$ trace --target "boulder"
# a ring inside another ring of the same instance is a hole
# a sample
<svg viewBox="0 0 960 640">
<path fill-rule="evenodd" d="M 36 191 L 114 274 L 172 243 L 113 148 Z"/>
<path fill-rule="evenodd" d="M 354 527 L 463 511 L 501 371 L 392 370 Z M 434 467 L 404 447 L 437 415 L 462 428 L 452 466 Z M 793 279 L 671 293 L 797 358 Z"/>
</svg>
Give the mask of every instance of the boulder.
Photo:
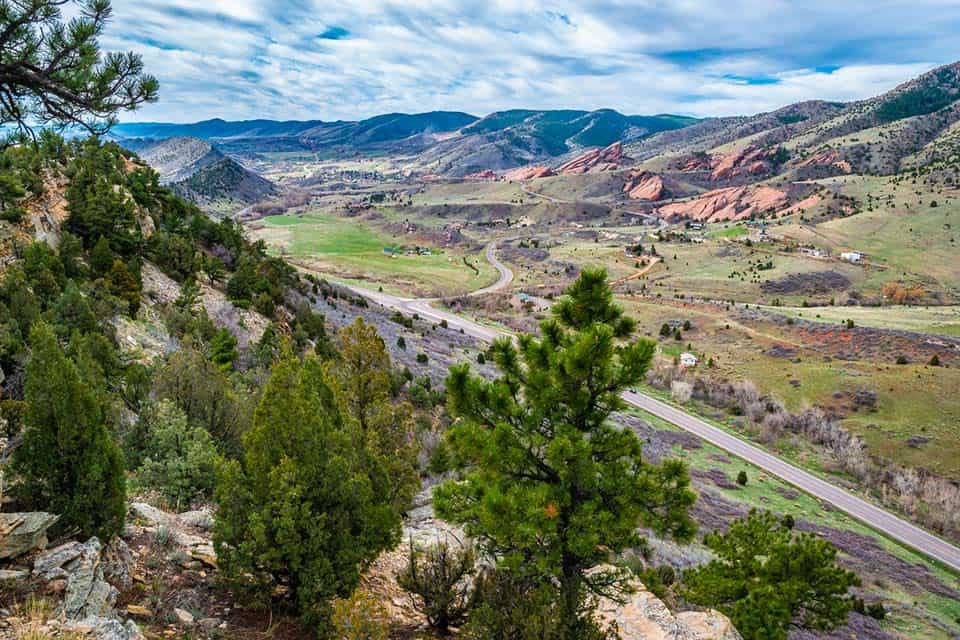
<svg viewBox="0 0 960 640">
<path fill-rule="evenodd" d="M 726 616 L 716 611 L 671 613 L 664 603 L 646 589 L 641 582 L 634 580 L 630 585 L 632 592 L 623 603 L 604 598 L 599 601 L 596 612 L 598 620 L 604 625 L 615 624 L 620 640 L 743 640 Z"/>
<path fill-rule="evenodd" d="M 115 537 L 105 548 L 102 556 L 103 568 L 105 578 L 121 590 L 129 589 L 133 582 L 131 571 L 134 564 L 133 555 L 126 543 L 121 538 Z"/>
<path fill-rule="evenodd" d="M 27 578 L 30 573 L 26 570 L 16 570 L 0 569 L 0 584 L 13 581 L 14 582 L 22 580 Z"/>
<path fill-rule="evenodd" d="M 134 621 L 128 620 L 125 624 L 114 618 L 97 616 L 90 616 L 79 621 L 75 621 L 67 625 L 67 630 L 80 634 L 89 639 L 102 640 L 144 640 L 144 636 Z"/>
<path fill-rule="evenodd" d="M 80 555 L 63 567 L 68 574 L 63 606 L 63 610 L 67 617 L 76 620 L 92 617 L 103 617 L 109 614 L 117 598 L 118 590 L 105 581 L 103 565 L 101 561 L 101 543 L 95 536 L 83 544 Z"/>
<path fill-rule="evenodd" d="M 58 520 L 59 516 L 44 512 L 28 512 L 26 513 L 0 513 L 0 559 L 15 558 L 35 550 L 44 549 L 47 544 L 47 530 Z"/>
<path fill-rule="evenodd" d="M 63 569 L 64 565 L 80 556 L 84 546 L 76 541 L 71 541 L 52 549 L 48 550 L 38 555 L 34 561 L 33 574 L 45 580 L 53 580 L 66 577 L 66 573 Z"/>
</svg>

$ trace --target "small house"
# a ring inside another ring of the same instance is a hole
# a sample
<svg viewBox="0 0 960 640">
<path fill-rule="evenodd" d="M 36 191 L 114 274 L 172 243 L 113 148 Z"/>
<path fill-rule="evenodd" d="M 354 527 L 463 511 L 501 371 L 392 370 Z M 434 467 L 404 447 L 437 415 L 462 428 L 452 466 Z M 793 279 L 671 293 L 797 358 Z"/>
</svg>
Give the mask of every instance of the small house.
<svg viewBox="0 0 960 640">
<path fill-rule="evenodd" d="M 849 262 L 854 263 L 860 262 L 863 256 L 862 252 L 854 251 L 848 252 L 842 252 L 840 255 L 841 259 L 845 260 Z"/>
<path fill-rule="evenodd" d="M 680 365 L 686 368 L 696 367 L 698 363 L 697 357 L 693 354 L 685 352 L 680 355 Z"/>
</svg>

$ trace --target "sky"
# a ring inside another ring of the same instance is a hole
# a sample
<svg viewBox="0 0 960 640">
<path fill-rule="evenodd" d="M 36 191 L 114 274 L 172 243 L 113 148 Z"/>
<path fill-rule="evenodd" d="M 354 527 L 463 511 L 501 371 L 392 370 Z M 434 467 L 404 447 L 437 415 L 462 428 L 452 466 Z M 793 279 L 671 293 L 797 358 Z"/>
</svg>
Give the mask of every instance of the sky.
<svg viewBox="0 0 960 640">
<path fill-rule="evenodd" d="M 479 115 L 510 108 L 613 108 L 628 114 L 675 113 L 702 117 L 759 113 L 805 99 L 852 100 L 875 96 L 933 67 L 960 59 L 960 0 L 862 1 L 856 0 L 589 0 L 569 1 L 511 0 L 350 0 L 113 0 L 114 16 L 101 40 L 104 50 L 133 50 L 142 54 L 147 70 L 161 81 L 160 101 L 120 118 L 125 121 L 191 122 L 210 118 L 354 120 L 388 112 L 461 111 Z"/>
</svg>

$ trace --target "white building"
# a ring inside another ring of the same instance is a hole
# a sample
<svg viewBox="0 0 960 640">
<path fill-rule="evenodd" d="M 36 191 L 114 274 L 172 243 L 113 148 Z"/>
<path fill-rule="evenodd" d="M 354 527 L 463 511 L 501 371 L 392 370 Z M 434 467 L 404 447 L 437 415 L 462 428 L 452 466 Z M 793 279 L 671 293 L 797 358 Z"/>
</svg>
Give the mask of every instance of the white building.
<svg viewBox="0 0 960 640">
<path fill-rule="evenodd" d="M 680 355 L 680 364 L 684 367 L 696 367 L 698 362 L 697 357 L 693 354 L 685 352 Z"/>
<path fill-rule="evenodd" d="M 840 255 L 841 259 L 854 263 L 858 262 L 863 258 L 863 254 L 857 251 L 851 251 L 849 252 L 842 252 Z"/>
</svg>

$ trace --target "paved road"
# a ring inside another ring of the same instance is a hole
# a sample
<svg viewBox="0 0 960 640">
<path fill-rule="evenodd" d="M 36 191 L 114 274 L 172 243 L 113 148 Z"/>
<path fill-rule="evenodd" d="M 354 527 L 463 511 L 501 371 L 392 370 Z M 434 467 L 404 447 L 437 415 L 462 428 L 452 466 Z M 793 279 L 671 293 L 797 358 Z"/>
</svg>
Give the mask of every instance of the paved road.
<svg viewBox="0 0 960 640">
<path fill-rule="evenodd" d="M 642 393 L 629 391 L 624 393 L 625 401 L 698 436 L 716 446 L 737 456 L 849 514 L 890 537 L 960 572 L 960 548 L 845 490 L 840 488 L 690 414 Z M 445 319 L 449 326 L 483 341 L 491 341 L 506 334 L 500 330 L 431 306 L 432 300 L 402 298 L 353 286 L 349 286 L 351 290 L 389 309 L 439 322 Z M 494 245 L 489 245 L 487 251 L 488 256 L 501 273 L 501 278 L 493 287 L 501 288 L 512 282 L 513 273 L 496 259 Z"/>
</svg>

